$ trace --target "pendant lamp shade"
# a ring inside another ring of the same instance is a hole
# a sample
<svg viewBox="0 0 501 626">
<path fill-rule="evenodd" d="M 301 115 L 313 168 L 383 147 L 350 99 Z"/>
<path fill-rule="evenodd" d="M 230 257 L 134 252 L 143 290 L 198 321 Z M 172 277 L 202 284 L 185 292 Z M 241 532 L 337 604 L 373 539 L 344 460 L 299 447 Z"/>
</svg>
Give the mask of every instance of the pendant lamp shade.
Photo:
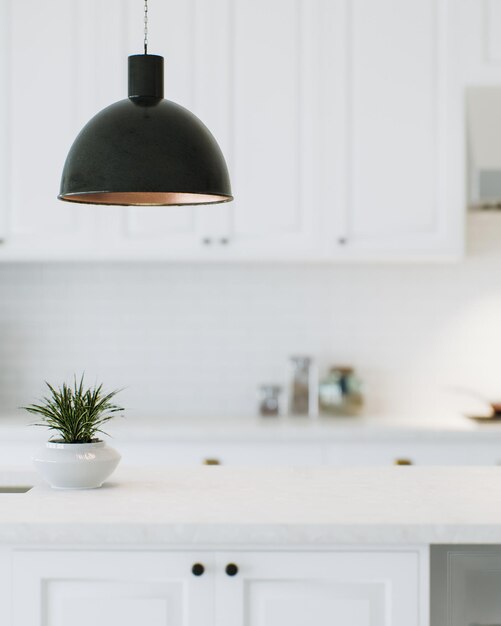
<svg viewBox="0 0 501 626">
<path fill-rule="evenodd" d="M 163 98 L 163 57 L 145 54 L 129 56 L 129 97 L 108 106 L 89 121 L 76 138 L 68 154 L 63 171 L 59 198 L 66 201 L 91 204 L 120 205 L 188 205 L 221 203 L 233 200 L 228 172 L 224 157 L 214 137 L 203 123 L 187 109 Z"/>
</svg>

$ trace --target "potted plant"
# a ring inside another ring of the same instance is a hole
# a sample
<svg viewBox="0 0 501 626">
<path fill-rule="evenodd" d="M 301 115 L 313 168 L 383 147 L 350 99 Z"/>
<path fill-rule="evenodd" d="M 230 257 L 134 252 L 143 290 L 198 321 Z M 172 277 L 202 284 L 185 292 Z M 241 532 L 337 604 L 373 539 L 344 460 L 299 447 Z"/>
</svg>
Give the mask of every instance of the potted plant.
<svg viewBox="0 0 501 626">
<path fill-rule="evenodd" d="M 34 465 L 49 484 L 55 489 L 88 489 L 100 487 L 116 468 L 121 458 L 120 454 L 99 438 L 99 434 L 105 434 L 101 427 L 124 409 L 111 402 L 118 391 L 104 393 L 102 385 L 85 388 L 83 375 L 78 383 L 76 377 L 72 386 L 63 383 L 62 387 L 57 388 L 46 382 L 50 394 L 38 403 L 23 408 L 30 413 L 37 415 L 41 420 L 37 425 L 46 427 L 59 434 L 51 440 L 33 458 Z"/>
</svg>

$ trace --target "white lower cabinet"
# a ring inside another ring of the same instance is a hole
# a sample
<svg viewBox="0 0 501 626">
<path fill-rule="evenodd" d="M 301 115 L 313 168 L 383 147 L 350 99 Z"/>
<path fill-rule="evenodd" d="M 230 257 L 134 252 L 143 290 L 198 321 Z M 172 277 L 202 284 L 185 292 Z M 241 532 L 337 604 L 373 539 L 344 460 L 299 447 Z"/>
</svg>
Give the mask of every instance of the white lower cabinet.
<svg viewBox="0 0 501 626">
<path fill-rule="evenodd" d="M 330 626 L 337 624 L 348 626 L 425 626 L 427 608 L 422 589 L 420 551 L 400 551 L 246 552 L 100 551 L 43 551 L 16 551 L 13 560 L 13 626 L 139 626 Z M 196 576 L 192 569 L 195 562 L 204 566 L 203 574 Z"/>
<path fill-rule="evenodd" d="M 13 626 L 156 626 L 199 626 L 212 623 L 213 607 L 213 581 L 192 575 L 193 555 L 186 553 L 173 552 L 121 551 L 28 551 L 16 553 L 13 560 Z"/>
<path fill-rule="evenodd" d="M 202 464 L 211 464 L 229 466 L 269 467 L 274 466 L 317 466 L 322 465 L 330 467 L 377 466 L 388 466 L 402 463 L 421 466 L 474 465 L 499 465 L 501 461 L 501 446 L 495 441 L 491 443 L 486 441 L 463 443 L 445 440 L 436 443 L 400 441 L 396 440 L 389 442 L 347 442 L 327 444 L 305 442 L 301 443 L 229 442 L 216 441 L 204 443 L 184 442 L 152 442 L 114 441 L 112 445 L 121 452 L 124 465 L 131 466 L 157 465 L 164 466 L 194 466 Z M 11 459 L 7 450 L 5 459 Z M 15 464 L 16 457 L 10 462 Z"/>
<path fill-rule="evenodd" d="M 191 443 L 181 442 L 132 442 L 128 441 L 115 444 L 122 455 L 124 464 L 138 466 L 150 465 L 173 466 L 193 466 L 204 464 L 239 466 L 259 466 L 263 467 L 280 466 L 317 466 L 323 463 L 322 449 L 318 444 L 298 443 L 288 443 L 284 445 L 270 444 L 263 442 L 254 443 L 232 442 Z"/>
<path fill-rule="evenodd" d="M 351 552 L 295 553 L 249 553 L 217 555 L 216 607 L 221 610 L 218 614 L 217 626 L 346 626 L 421 626 L 420 614 L 419 553 Z M 225 580 L 224 567 L 229 561 L 239 566 L 238 574 Z"/>
<path fill-rule="evenodd" d="M 122 454 L 122 465 L 140 467 L 146 465 L 188 467 L 193 467 L 205 464 L 212 465 L 258 467 L 315 467 L 320 466 L 337 467 L 384 466 L 403 463 L 420 466 L 492 466 L 501 464 L 501 446 L 497 441 L 473 440 L 466 443 L 444 438 L 435 443 L 392 440 L 386 442 L 370 441 L 326 443 L 314 442 L 271 442 L 255 441 L 245 442 L 243 436 L 237 441 L 174 441 L 157 441 L 153 435 L 149 441 L 134 441 L 130 439 L 113 439 L 110 444 Z M 0 443 L 0 466 L 28 465 L 38 444 L 3 439 Z"/>
<path fill-rule="evenodd" d="M 439 441 L 435 443 L 425 442 L 394 441 L 373 443 L 369 442 L 355 443 L 331 444 L 324 447 L 324 465 L 345 467 L 354 466 L 384 466 L 403 463 L 421 466 L 476 466 L 497 465 L 501 464 L 501 447 L 498 442 L 474 441 L 459 443 L 453 439 Z"/>
</svg>

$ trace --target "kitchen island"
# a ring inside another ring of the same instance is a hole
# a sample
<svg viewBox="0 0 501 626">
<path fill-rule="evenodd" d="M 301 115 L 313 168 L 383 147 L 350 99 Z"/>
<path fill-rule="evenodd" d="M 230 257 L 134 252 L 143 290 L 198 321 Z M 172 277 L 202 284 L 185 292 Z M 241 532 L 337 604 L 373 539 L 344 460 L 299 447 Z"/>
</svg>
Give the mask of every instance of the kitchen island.
<svg viewBox="0 0 501 626">
<path fill-rule="evenodd" d="M 55 491 L 39 483 L 26 493 L 0 494 L 0 542 L 2 546 L 0 623 L 16 626 L 128 625 L 167 626 L 297 626 L 338 624 L 354 626 L 429 626 L 430 545 L 441 544 L 452 546 L 501 544 L 501 468 L 307 468 L 271 469 L 202 467 L 177 469 L 121 468 L 100 491 Z M 16 473 L 5 473 L 5 482 L 12 486 Z M 24 485 L 31 477 L 18 475 Z M 491 573 L 493 555 L 487 552 Z"/>
</svg>

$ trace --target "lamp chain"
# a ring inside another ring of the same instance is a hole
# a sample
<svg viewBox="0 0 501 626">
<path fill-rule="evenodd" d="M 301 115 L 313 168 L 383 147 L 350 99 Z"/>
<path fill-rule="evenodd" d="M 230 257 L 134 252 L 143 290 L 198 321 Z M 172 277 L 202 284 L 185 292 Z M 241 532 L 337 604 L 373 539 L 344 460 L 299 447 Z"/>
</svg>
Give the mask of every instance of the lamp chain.
<svg viewBox="0 0 501 626">
<path fill-rule="evenodd" d="M 144 0 L 144 53 L 145 55 L 149 52 L 147 52 L 148 46 L 148 0 Z"/>
</svg>

